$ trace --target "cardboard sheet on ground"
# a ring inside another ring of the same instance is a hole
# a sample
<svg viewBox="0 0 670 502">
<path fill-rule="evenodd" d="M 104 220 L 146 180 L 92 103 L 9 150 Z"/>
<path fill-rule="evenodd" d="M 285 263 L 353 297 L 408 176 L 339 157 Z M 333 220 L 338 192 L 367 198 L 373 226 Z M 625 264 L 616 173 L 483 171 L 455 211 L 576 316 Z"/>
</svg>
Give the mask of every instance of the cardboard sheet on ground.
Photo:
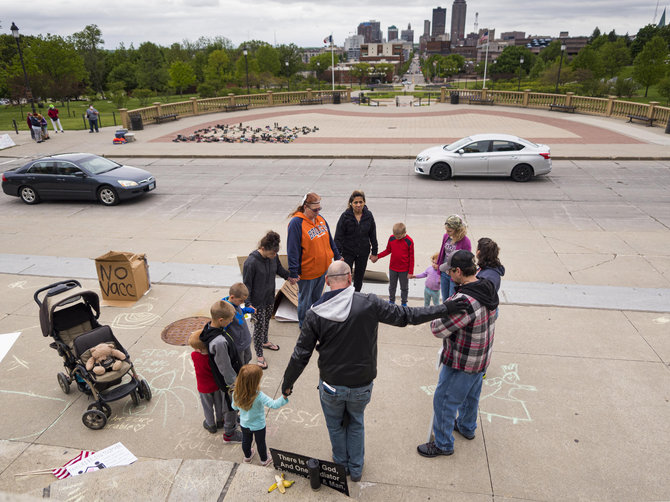
<svg viewBox="0 0 670 502">
<path fill-rule="evenodd" d="M 75 476 L 100 469 L 131 464 L 138 459 L 120 442 L 97 452 L 75 463 L 66 467 L 71 476 Z"/>
<path fill-rule="evenodd" d="M 21 333 L 19 332 L 13 332 L 15 333 L 0 334 L 0 362 L 2 361 L 13 345 L 18 338 Z"/>
<path fill-rule="evenodd" d="M 0 150 L 14 146 L 16 146 L 14 142 L 8 134 L 1 134 L 0 137 Z"/>
<path fill-rule="evenodd" d="M 298 322 L 297 306 L 298 304 L 298 285 L 293 285 L 286 280 L 276 295 L 273 308 L 274 319 L 281 322 Z"/>
</svg>

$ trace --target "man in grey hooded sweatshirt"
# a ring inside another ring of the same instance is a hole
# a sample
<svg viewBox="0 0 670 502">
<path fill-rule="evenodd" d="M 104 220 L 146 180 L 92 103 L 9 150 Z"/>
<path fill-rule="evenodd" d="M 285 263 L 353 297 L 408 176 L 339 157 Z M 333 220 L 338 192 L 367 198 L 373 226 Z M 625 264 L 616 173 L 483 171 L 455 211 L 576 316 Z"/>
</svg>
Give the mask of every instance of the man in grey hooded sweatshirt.
<svg viewBox="0 0 670 502">
<path fill-rule="evenodd" d="M 364 462 L 364 410 L 370 400 L 374 379 L 377 373 L 377 335 L 379 322 L 402 327 L 408 324 L 420 324 L 464 310 L 468 304 L 460 300 L 448 301 L 439 306 L 410 308 L 390 304 L 373 294 L 366 294 L 354 291 L 350 267 L 344 261 L 336 261 L 330 265 L 326 274 L 326 284 L 331 288 L 307 311 L 297 343 L 284 375 L 282 389 L 283 395 L 289 395 L 295 382 L 306 366 L 315 348 L 319 354 L 318 366 L 320 374 L 319 389 L 320 399 L 330 437 L 334 462 L 346 466 L 352 481 L 360 481 Z"/>
</svg>

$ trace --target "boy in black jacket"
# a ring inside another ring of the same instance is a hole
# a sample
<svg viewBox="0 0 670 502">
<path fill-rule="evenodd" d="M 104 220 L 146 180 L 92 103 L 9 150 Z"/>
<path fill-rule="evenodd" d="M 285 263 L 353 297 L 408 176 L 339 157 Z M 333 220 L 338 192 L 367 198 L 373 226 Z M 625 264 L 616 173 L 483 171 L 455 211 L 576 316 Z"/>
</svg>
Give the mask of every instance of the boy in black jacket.
<svg viewBox="0 0 670 502">
<path fill-rule="evenodd" d="M 235 316 L 235 309 L 230 303 L 221 300 L 214 303 L 210 309 L 211 321 L 205 325 L 198 338 L 207 345 L 208 349 L 210 364 L 215 381 L 225 396 L 225 405 L 223 429 L 224 443 L 240 443 L 242 439 L 241 431 L 237 427 L 237 412 L 232 409 L 230 396 L 227 391 L 234 383 L 238 372 L 241 366 L 238 353 L 233 338 L 223 327 L 229 324 Z"/>
</svg>

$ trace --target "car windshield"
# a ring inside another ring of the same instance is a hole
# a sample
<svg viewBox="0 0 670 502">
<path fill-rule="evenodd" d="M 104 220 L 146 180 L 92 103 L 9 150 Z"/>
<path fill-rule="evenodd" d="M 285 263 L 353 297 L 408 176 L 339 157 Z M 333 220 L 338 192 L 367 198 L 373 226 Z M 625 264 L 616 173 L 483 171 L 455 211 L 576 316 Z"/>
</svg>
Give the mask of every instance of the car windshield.
<svg viewBox="0 0 670 502">
<path fill-rule="evenodd" d="M 118 163 L 102 157 L 91 157 L 79 161 L 79 165 L 91 173 L 97 175 L 111 170 L 116 168 L 121 167 Z"/>
<path fill-rule="evenodd" d="M 455 151 L 469 143 L 472 142 L 472 138 L 467 137 L 445 146 L 443 148 L 448 151 Z"/>
</svg>

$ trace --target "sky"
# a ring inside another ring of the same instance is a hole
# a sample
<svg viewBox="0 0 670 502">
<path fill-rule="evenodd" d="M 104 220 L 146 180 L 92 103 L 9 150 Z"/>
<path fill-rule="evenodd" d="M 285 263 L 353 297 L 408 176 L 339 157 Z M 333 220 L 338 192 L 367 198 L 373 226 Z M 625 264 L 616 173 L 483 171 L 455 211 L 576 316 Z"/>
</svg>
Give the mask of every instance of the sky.
<svg viewBox="0 0 670 502">
<path fill-rule="evenodd" d="M 124 0 L 36 0 L 28 1 L 0 0 L 0 29 L 9 34 L 12 21 L 16 23 L 22 34 L 36 35 L 48 33 L 65 36 L 81 30 L 88 24 L 96 24 L 101 29 L 106 49 L 113 49 L 122 42 L 128 47 L 131 42 L 136 46 L 147 40 L 165 46 L 185 40 L 195 41 L 200 37 L 225 36 L 237 47 L 246 40 L 260 40 L 273 44 L 294 43 L 301 47 L 323 47 L 323 39 L 332 33 L 335 45 L 342 45 L 346 37 L 356 32 L 359 23 L 371 20 L 380 21 L 384 39 L 391 24 L 403 30 L 411 22 L 417 44 L 425 19 L 432 20 L 432 9 L 439 6 L 447 9 L 447 31 L 450 27 L 452 1 L 440 4 L 419 0 L 342 0 L 334 1 L 264 0 L 142 0 L 135 2 Z M 670 2 L 665 0 L 636 0 L 467 0 L 466 32 L 474 31 L 475 12 L 479 12 L 479 28 L 495 29 L 497 35 L 506 31 L 523 31 L 530 35 L 557 37 L 561 31 L 568 31 L 570 36 L 590 35 L 597 25 L 604 34 L 614 29 L 618 34 L 635 34 L 642 27 L 660 19 L 663 9 L 667 7 L 666 19 L 670 20 Z"/>
</svg>

